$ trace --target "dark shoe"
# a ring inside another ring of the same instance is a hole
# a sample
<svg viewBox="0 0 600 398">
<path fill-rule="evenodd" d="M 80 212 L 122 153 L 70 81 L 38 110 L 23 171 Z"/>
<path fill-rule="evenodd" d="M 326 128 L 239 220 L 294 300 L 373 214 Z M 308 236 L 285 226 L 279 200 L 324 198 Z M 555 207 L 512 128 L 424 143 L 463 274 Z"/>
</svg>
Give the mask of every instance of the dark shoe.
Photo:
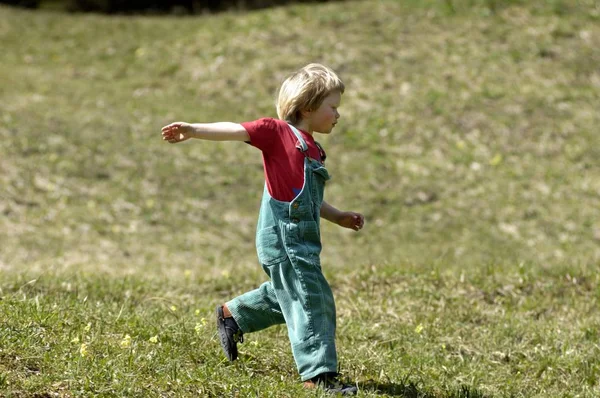
<svg viewBox="0 0 600 398">
<path fill-rule="evenodd" d="M 216 307 L 217 323 L 217 327 L 222 347 L 227 357 L 230 361 L 234 361 L 238 356 L 237 343 L 243 343 L 243 333 L 235 321 L 232 317 L 225 318 L 223 312 L 223 306 L 219 305 Z"/>
<path fill-rule="evenodd" d="M 325 392 L 329 394 L 333 394 L 345 396 L 352 396 L 357 394 L 358 390 L 357 386 L 342 383 L 339 379 L 338 374 L 334 373 L 325 373 L 320 375 L 319 375 L 314 378 L 304 382 L 304 387 L 309 389 L 322 388 Z"/>
</svg>

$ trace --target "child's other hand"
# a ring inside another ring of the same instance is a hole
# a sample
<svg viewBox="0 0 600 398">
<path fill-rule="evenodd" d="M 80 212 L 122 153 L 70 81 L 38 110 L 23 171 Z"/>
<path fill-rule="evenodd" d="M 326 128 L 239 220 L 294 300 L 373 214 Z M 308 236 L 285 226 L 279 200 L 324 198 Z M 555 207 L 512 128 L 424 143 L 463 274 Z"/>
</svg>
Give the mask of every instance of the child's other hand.
<svg viewBox="0 0 600 398">
<path fill-rule="evenodd" d="M 181 122 L 176 122 L 165 126 L 161 128 L 163 140 L 167 141 L 170 143 L 177 143 L 182 142 L 190 138 L 193 128 L 189 123 Z"/>
<path fill-rule="evenodd" d="M 363 228 L 365 220 L 363 215 L 359 213 L 351 212 L 343 212 L 339 220 L 339 224 L 340 226 L 358 231 Z"/>
</svg>

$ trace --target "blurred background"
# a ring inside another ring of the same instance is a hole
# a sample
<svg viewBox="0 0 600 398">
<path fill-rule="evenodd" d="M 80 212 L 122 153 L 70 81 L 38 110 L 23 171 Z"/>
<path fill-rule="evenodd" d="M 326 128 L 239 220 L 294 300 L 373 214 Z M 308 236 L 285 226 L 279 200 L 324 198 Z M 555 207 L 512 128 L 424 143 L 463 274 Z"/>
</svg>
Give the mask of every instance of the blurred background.
<svg viewBox="0 0 600 398">
<path fill-rule="evenodd" d="M 533 271 L 591 266 L 600 260 L 600 188 L 598 127 L 600 120 L 600 7 L 595 0 L 502 1 L 498 0 L 296 2 L 240 1 L 174 3 L 93 0 L 64 2 L 41 0 L 18 7 L 0 5 L 0 38 L 3 48 L 0 70 L 0 264 L 3 269 L 90 269 L 118 273 L 178 274 L 190 269 L 209 274 L 242 269 L 262 276 L 254 250 L 254 231 L 263 180 L 260 152 L 244 144 L 198 142 L 169 145 L 160 140 L 160 127 L 173 121 L 208 122 L 224 120 L 238 122 L 276 116 L 274 101 L 278 86 L 288 73 L 310 62 L 323 62 L 338 72 L 349 88 L 343 98 L 341 121 L 333 135 L 318 138 L 328 151 L 328 165 L 333 177 L 327 189 L 327 201 L 342 209 L 364 212 L 368 225 L 358 234 L 324 223 L 324 262 L 329 270 L 383 264 L 443 267 L 457 272 L 493 269 L 504 265 Z M 224 11 L 208 15 L 206 9 Z"/>
<path fill-rule="evenodd" d="M 272 7 L 295 3 L 322 3 L 335 0 L 178 0 L 174 1 L 158 0 L 1 0 L 0 4 L 4 4 L 32 9 L 49 9 L 76 12 L 98 12 L 111 14 L 118 13 L 140 13 L 145 14 L 152 13 L 156 14 L 161 13 L 192 14 L 230 10 L 248 10 Z"/>
</svg>

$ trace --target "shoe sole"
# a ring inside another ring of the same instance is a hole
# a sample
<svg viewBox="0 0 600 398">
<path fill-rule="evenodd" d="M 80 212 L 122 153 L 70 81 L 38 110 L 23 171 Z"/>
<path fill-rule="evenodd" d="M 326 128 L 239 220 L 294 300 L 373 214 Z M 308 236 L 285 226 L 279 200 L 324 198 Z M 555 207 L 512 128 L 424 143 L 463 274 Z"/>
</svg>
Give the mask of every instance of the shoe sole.
<svg viewBox="0 0 600 398">
<path fill-rule="evenodd" d="M 222 306 L 218 305 L 216 308 L 217 326 L 219 336 L 222 348 L 224 352 L 228 359 L 232 362 L 236 360 L 238 356 L 237 344 L 228 338 L 225 323 L 220 319 L 224 319 L 223 310 Z"/>
</svg>

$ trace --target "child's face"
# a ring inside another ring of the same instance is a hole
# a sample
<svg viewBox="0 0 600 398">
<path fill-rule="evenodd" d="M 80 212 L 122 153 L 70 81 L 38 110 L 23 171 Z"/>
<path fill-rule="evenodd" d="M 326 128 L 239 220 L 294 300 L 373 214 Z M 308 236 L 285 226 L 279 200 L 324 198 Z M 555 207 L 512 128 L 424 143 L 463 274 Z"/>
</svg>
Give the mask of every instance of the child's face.
<svg viewBox="0 0 600 398">
<path fill-rule="evenodd" d="M 340 106 L 341 98 L 341 94 L 338 90 L 328 95 L 317 109 L 309 112 L 307 116 L 307 120 L 310 130 L 325 134 L 329 134 L 332 130 L 340 116 L 338 112 L 338 107 Z"/>
</svg>

